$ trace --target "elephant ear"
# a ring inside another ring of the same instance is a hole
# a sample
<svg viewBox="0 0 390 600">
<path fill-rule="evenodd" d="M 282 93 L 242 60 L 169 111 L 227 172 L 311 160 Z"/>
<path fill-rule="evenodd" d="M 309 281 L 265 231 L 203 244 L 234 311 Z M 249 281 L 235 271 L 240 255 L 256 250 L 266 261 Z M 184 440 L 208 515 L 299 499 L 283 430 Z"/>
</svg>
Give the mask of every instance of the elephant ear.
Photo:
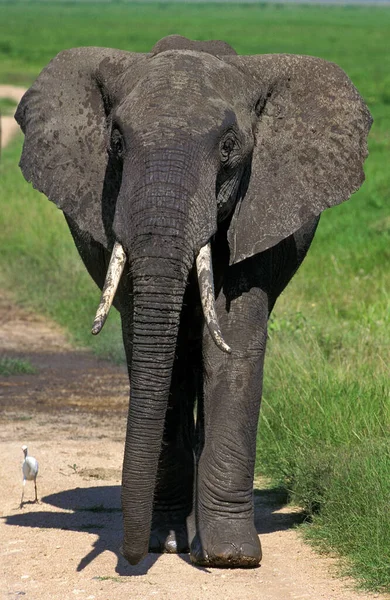
<svg viewBox="0 0 390 600">
<path fill-rule="evenodd" d="M 57 55 L 41 73 L 33 85 L 24 95 L 18 107 L 15 117 L 25 135 L 23 150 L 20 166 L 24 176 L 37 189 L 42 192 L 60 208 L 76 223 L 81 231 L 86 232 L 106 247 L 110 247 L 111 227 L 114 207 L 102 204 L 112 202 L 110 194 L 113 178 L 106 176 L 109 166 L 109 116 L 117 91 L 117 81 L 123 71 L 133 65 L 140 55 L 104 48 L 80 48 L 64 51 Z"/>
<path fill-rule="evenodd" d="M 311 57 L 291 55 L 264 55 L 232 58 L 228 59 L 248 75 L 248 87 L 254 95 L 251 101 L 257 115 L 254 133 L 255 142 L 248 188 L 233 216 L 228 235 L 232 263 L 238 262 L 278 243 L 327 208 L 347 200 L 364 182 L 363 162 L 367 155 L 366 139 L 372 122 L 370 113 L 356 89 L 343 71 L 337 66 L 324 60 Z"/>
</svg>

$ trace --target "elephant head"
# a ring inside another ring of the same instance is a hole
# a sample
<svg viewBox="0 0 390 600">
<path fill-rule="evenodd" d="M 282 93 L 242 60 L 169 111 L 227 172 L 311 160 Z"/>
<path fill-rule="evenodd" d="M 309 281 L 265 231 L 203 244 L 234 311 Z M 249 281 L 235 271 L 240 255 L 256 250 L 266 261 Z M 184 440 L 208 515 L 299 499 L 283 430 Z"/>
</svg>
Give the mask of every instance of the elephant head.
<svg viewBox="0 0 390 600">
<path fill-rule="evenodd" d="M 224 230 L 230 250 L 230 264 L 238 263 L 277 244 L 326 208 L 346 200 L 364 182 L 363 163 L 366 156 L 366 138 L 372 119 L 357 90 L 339 67 L 318 58 L 288 55 L 239 56 L 224 42 L 192 42 L 178 35 L 161 40 L 148 55 L 101 48 L 80 48 L 61 52 L 43 71 L 22 100 L 15 116 L 26 136 L 20 165 L 25 177 L 59 207 L 85 238 L 113 253 L 94 330 L 100 331 L 125 264 L 129 267 L 132 283 L 132 330 L 131 393 L 124 466 L 123 501 L 125 533 L 124 551 L 131 563 L 138 562 L 147 551 L 155 481 L 184 292 L 195 261 L 206 320 L 216 343 L 227 352 L 215 315 L 209 243 L 217 231 Z"/>
</svg>

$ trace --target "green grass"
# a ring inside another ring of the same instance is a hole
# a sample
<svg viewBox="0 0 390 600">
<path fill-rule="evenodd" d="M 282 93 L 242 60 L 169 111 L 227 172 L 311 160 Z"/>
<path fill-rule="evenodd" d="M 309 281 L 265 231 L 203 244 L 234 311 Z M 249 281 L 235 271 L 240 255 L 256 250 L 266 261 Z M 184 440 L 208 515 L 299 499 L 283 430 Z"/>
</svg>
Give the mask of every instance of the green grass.
<svg viewBox="0 0 390 600">
<path fill-rule="evenodd" d="M 0 26 L 0 81 L 30 84 L 41 68 L 60 50 L 76 46 L 97 45 L 142 52 L 147 52 L 159 38 L 176 32 L 197 39 L 223 38 L 243 54 L 285 52 L 317 55 L 335 61 L 347 71 L 369 100 L 389 104 L 390 57 L 386 47 L 390 24 L 390 11 L 382 8 L 369 7 L 331 7 L 252 4 L 223 6 L 219 4 L 176 4 L 158 3 L 154 4 L 108 3 L 66 3 L 10 0 L 0 2 L 1 17 Z"/>
<path fill-rule="evenodd" d="M 0 376 L 9 376 L 23 374 L 35 374 L 36 370 L 33 366 L 28 360 L 16 358 L 2 357 L 0 359 Z"/>
<path fill-rule="evenodd" d="M 3 116 L 13 115 L 15 111 L 17 104 L 13 99 L 9 98 L 0 98 L 0 115 Z"/>
<path fill-rule="evenodd" d="M 320 550 L 336 549 L 347 559 L 343 564 L 344 572 L 360 579 L 365 587 L 385 591 L 389 590 L 390 555 L 388 543 L 390 532 L 390 513 L 389 509 L 390 487 L 390 452 L 387 435 L 383 437 L 368 437 L 359 444 L 346 446 L 335 453 L 327 452 L 327 459 L 323 462 L 326 472 L 328 485 L 321 499 L 322 509 L 310 527 L 305 528 L 304 532 L 307 538 L 315 543 Z M 317 459 L 314 466 L 318 465 L 319 451 L 317 449 Z M 312 492 L 309 486 L 307 492 Z"/>
<path fill-rule="evenodd" d="M 176 32 L 198 39 L 220 38 L 232 43 L 240 53 L 291 52 L 320 56 L 336 62 L 346 70 L 366 100 L 375 119 L 370 139 L 370 156 L 366 165 L 367 183 L 350 201 L 323 214 L 313 246 L 301 270 L 278 302 L 270 327 L 263 402 L 259 431 L 257 472 L 268 475 L 290 491 L 292 499 L 304 506 L 312 522 L 301 530 L 323 551 L 337 551 L 343 558 L 343 567 L 369 589 L 390 590 L 390 467 L 389 463 L 390 407 L 388 378 L 389 352 L 389 265 L 390 125 L 390 52 L 388 41 L 390 26 L 390 8 L 255 5 L 220 5 L 60 4 L 51 5 L 34 2 L 0 3 L 0 81 L 29 84 L 51 57 L 64 48 L 82 45 L 101 45 L 146 52 L 161 36 Z M 119 320 L 114 311 L 98 339 L 88 333 L 100 294 L 83 268 L 60 212 L 24 181 L 17 167 L 22 142 L 18 139 L 3 153 L 1 166 L 0 211 L 0 284 L 12 290 L 21 302 L 51 316 L 67 328 L 75 342 L 91 345 L 96 352 L 122 359 Z"/>
</svg>

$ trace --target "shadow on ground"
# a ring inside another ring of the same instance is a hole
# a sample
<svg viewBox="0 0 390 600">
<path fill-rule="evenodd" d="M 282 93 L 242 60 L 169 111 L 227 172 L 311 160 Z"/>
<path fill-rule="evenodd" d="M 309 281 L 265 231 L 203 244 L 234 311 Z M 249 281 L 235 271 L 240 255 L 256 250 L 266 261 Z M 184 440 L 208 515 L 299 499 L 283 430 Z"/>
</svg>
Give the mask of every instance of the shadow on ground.
<svg viewBox="0 0 390 600">
<path fill-rule="evenodd" d="M 41 502 L 70 512 L 55 512 L 38 510 L 33 512 L 21 513 L 4 517 L 6 525 L 45 529 L 70 530 L 76 532 L 88 532 L 98 536 L 89 553 L 80 559 L 76 571 L 81 571 L 104 551 L 112 551 L 117 557 L 116 572 L 122 576 L 136 576 L 145 575 L 158 558 L 159 554 L 149 554 L 139 565 L 130 566 L 120 553 L 120 544 L 122 537 L 122 518 L 120 504 L 120 494 L 121 486 L 117 485 L 82 488 L 75 488 L 43 497 Z M 279 488 L 255 490 L 255 524 L 259 534 L 265 534 L 288 529 L 303 521 L 304 514 L 293 509 L 289 511 L 277 512 L 286 505 L 287 498 L 285 492 Z M 190 562 L 189 555 L 180 555 L 185 562 Z"/>
<path fill-rule="evenodd" d="M 255 515 L 255 524 L 258 534 L 266 534 L 289 529 L 303 522 L 307 517 L 306 513 L 301 509 L 295 507 L 287 506 L 289 499 L 287 491 L 279 486 L 274 488 L 265 488 L 263 489 L 255 488 L 254 493 Z"/>
</svg>

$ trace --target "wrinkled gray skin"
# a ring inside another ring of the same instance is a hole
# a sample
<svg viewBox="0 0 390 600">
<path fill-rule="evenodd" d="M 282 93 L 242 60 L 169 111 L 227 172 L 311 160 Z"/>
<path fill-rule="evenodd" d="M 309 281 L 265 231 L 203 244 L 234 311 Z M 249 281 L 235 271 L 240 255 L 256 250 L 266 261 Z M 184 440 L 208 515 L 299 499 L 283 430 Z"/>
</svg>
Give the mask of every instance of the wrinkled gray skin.
<svg viewBox="0 0 390 600">
<path fill-rule="evenodd" d="M 268 318 L 275 301 L 301 263 L 309 247 L 322 210 L 347 199 L 363 183 L 363 164 L 371 119 L 365 105 L 346 75 L 335 65 L 316 58 L 290 55 L 239 56 L 224 42 L 192 42 L 176 35 L 161 40 L 148 55 L 101 48 L 80 48 L 61 52 L 45 69 L 21 101 L 16 116 L 26 136 L 20 165 L 26 178 L 63 210 L 81 257 L 96 283 L 102 288 L 113 242 L 121 242 L 128 258 L 115 301 L 122 318 L 124 343 L 131 382 L 130 403 L 124 458 L 122 496 L 124 527 L 123 554 L 134 565 L 149 551 L 189 551 L 194 563 L 211 566 L 256 566 L 262 554 L 255 527 L 252 493 L 257 429 Z M 232 349 L 230 356 L 217 348 L 204 324 L 194 263 L 198 250 L 210 240 L 212 245 L 216 308 L 224 339 Z"/>
</svg>

